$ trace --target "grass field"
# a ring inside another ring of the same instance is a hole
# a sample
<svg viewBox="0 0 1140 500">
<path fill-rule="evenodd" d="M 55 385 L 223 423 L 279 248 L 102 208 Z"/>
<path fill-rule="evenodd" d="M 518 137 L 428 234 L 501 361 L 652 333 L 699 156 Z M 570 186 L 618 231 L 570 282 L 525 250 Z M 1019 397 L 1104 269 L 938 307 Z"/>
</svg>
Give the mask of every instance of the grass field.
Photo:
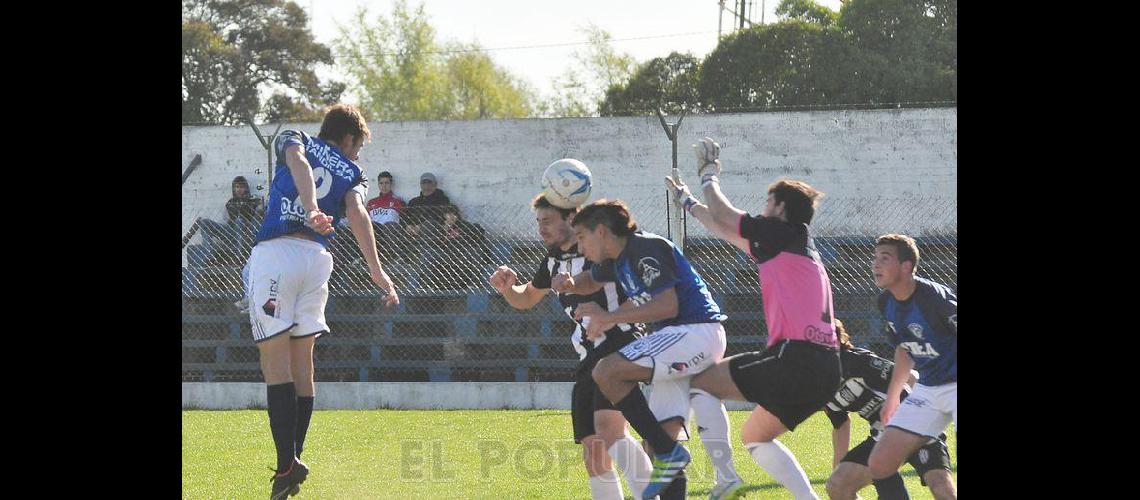
<svg viewBox="0 0 1140 500">
<path fill-rule="evenodd" d="M 416 411 L 376 410 L 368 411 L 315 411 L 302 458 L 313 470 L 297 498 L 590 498 L 581 456 L 581 447 L 571 440 L 569 411 Z M 265 410 L 240 411 L 182 411 L 182 498 L 266 498 L 275 455 Z M 794 452 L 821 498 L 826 498 L 825 481 L 831 470 L 830 423 L 822 413 L 817 413 L 795 431 L 779 438 Z M 744 498 L 788 499 L 792 496 L 754 463 L 738 441 L 739 429 L 748 412 L 730 412 L 735 465 L 748 485 Z M 688 444 L 694 460 L 688 469 L 690 498 L 706 498 L 716 478 L 698 438 Z M 908 464 L 901 471 L 913 499 L 932 498 Z M 852 419 L 852 446 L 867 436 L 867 423 L 857 417 Z M 956 435 L 951 427 L 948 431 L 953 474 L 957 480 Z M 872 486 L 859 492 L 863 498 L 877 498 Z"/>
</svg>

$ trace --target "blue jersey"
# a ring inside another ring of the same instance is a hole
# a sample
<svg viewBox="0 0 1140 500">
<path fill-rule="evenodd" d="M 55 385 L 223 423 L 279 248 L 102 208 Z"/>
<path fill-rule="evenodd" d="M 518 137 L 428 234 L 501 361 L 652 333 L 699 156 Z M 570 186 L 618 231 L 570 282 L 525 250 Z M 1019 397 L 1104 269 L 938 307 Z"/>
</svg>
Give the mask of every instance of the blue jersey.
<svg viewBox="0 0 1140 500">
<path fill-rule="evenodd" d="M 654 296 L 670 288 L 675 288 L 678 301 L 678 315 L 672 318 L 656 322 L 650 326 L 653 331 L 669 326 L 685 324 L 719 322 L 727 319 L 711 296 L 702 278 L 694 271 L 686 258 L 671 241 L 655 234 L 638 231 L 631 235 L 623 252 L 615 260 L 591 267 L 591 277 L 598 282 L 618 282 L 626 295 L 637 305 L 645 304 Z"/>
<path fill-rule="evenodd" d="M 956 318 L 957 300 L 955 294 L 946 286 L 915 276 L 916 288 L 911 297 L 904 301 L 896 300 L 888 290 L 879 295 L 878 306 L 887 322 L 888 337 L 894 347 L 901 346 L 909 353 L 920 376 L 918 382 L 927 386 L 937 386 L 957 381 L 957 341 Z"/>
<path fill-rule="evenodd" d="M 289 146 L 301 145 L 312 168 L 315 185 L 315 196 L 321 211 L 334 217 L 334 226 L 345 214 L 344 197 L 350 190 L 358 192 L 363 202 L 367 195 L 367 181 L 363 170 L 341 152 L 339 148 L 317 137 L 293 130 L 285 130 L 276 139 L 274 145 L 277 161 L 264 220 L 256 238 L 257 243 L 298 231 L 306 231 L 324 246 L 328 246 L 328 237 L 319 234 L 306 226 L 306 211 L 299 199 L 299 192 L 285 160 L 285 151 Z"/>
</svg>

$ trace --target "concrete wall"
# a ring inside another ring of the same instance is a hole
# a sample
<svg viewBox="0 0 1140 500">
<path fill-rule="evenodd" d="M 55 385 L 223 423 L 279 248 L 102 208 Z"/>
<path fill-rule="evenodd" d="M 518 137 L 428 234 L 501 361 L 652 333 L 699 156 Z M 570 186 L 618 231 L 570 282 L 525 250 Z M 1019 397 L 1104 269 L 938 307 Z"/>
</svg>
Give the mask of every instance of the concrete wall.
<svg viewBox="0 0 1140 500">
<path fill-rule="evenodd" d="M 570 409 L 571 382 L 407 382 L 403 383 L 387 382 L 356 383 L 344 382 L 318 382 L 316 391 L 315 409 L 377 409 L 382 408 L 405 409 Z M 182 382 L 182 409 L 209 409 L 214 410 L 260 408 L 266 408 L 265 384 L 259 383 L 198 383 Z M 750 410 L 756 405 L 727 401 L 726 406 L 731 410 Z"/>
<path fill-rule="evenodd" d="M 528 201 L 539 191 L 541 173 L 547 164 L 562 157 L 575 157 L 587 163 L 596 178 L 593 198 L 614 197 L 630 200 L 648 230 L 664 231 L 664 202 L 639 208 L 635 200 L 657 200 L 665 197 L 661 179 L 671 168 L 671 145 L 656 117 L 631 117 L 417 122 L 372 122 L 373 142 L 364 148 L 360 161 L 373 182 L 378 171 L 387 170 L 395 174 L 395 192 L 407 200 L 418 194 L 418 176 L 426 170 L 435 173 L 443 190 L 463 209 L 465 216 L 495 232 L 497 227 L 529 221 Z M 955 200 L 957 195 L 956 108 L 935 109 L 876 110 L 700 115 L 686 117 L 681 125 L 678 153 L 681 170 L 688 184 L 697 182 L 689 145 L 705 135 L 715 138 L 722 144 L 723 190 L 744 209 L 755 212 L 762 208 L 764 185 L 782 176 L 805 180 L 826 193 L 825 204 L 881 197 Z M 255 188 L 267 185 L 267 154 L 249 126 L 241 127 L 182 127 L 182 169 L 197 154 L 202 154 L 203 162 L 182 188 L 184 233 L 197 215 L 222 219 L 232 177 L 244 174 Z M 926 229 L 954 229 L 957 217 L 941 216 L 921 219 L 923 227 L 906 229 L 917 234 Z M 853 210 L 851 224 L 866 230 L 878 230 L 875 210 Z M 320 124 L 285 124 L 315 134 Z"/>
</svg>

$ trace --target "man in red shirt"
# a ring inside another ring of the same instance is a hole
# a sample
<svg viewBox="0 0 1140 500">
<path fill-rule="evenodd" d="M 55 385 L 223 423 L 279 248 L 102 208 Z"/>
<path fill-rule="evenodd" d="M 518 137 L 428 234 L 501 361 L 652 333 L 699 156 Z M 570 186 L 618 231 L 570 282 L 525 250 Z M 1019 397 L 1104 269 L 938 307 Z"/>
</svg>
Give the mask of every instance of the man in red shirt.
<svg viewBox="0 0 1140 500">
<path fill-rule="evenodd" d="M 380 195 L 368 201 L 366 208 L 372 221 L 376 224 L 382 225 L 387 224 L 399 224 L 400 220 L 400 215 L 406 205 L 405 201 L 393 193 L 393 176 L 387 171 L 383 171 L 378 176 L 377 180 L 379 185 Z"/>
<path fill-rule="evenodd" d="M 380 194 L 367 202 L 366 209 L 371 220 L 382 260 L 388 261 L 405 253 L 408 244 L 407 239 L 399 229 L 402 214 L 406 206 L 405 201 L 393 192 L 394 179 L 391 173 L 387 171 L 381 171 L 377 178 Z"/>
</svg>

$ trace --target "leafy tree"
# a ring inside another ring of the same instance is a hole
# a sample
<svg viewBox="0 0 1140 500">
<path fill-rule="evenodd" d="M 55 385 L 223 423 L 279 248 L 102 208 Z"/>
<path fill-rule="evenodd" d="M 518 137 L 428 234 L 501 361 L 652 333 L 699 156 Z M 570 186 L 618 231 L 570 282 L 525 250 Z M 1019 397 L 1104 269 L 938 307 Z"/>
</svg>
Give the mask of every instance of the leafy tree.
<svg viewBox="0 0 1140 500">
<path fill-rule="evenodd" d="M 182 123 L 236 124 L 249 120 L 263 119 L 269 114 L 289 117 L 288 113 L 311 109 L 338 101 L 345 85 L 334 82 L 321 82 L 314 71 L 317 65 L 334 63 L 330 49 L 315 41 L 308 27 L 308 16 L 295 2 L 281 0 L 184 0 L 182 19 Z M 276 91 L 273 110 L 262 109 L 262 95 Z M 286 99 L 292 104 L 284 106 Z"/>
<path fill-rule="evenodd" d="M 796 19 L 789 19 L 774 24 L 758 26 L 737 32 L 723 39 L 703 63 L 698 88 L 700 99 L 710 111 L 731 111 L 738 108 L 785 106 L 805 106 L 827 104 L 848 104 L 857 100 L 858 89 L 851 84 L 858 69 L 851 59 L 851 48 L 840 29 Z"/>
<path fill-rule="evenodd" d="M 583 29 L 588 38 L 588 46 L 585 51 L 574 51 L 573 56 L 574 64 L 564 70 L 562 74 L 551 82 L 555 94 L 545 105 L 547 112 L 555 116 L 571 117 L 580 116 L 597 116 L 604 105 L 605 93 L 611 86 L 620 85 L 629 79 L 636 67 L 636 62 L 631 55 L 616 52 L 611 45 L 612 35 L 598 26 L 591 24 Z"/>
<path fill-rule="evenodd" d="M 872 0 L 857 0 L 845 4 L 841 11 L 839 25 L 850 37 L 862 69 L 858 83 L 864 93 L 867 102 L 877 103 L 956 100 L 956 1 Z"/>
<path fill-rule="evenodd" d="M 700 60 L 691 55 L 674 52 L 667 56 L 652 59 L 639 66 L 624 85 L 613 85 L 607 90 L 600 111 L 601 116 L 626 116 L 654 114 L 656 109 L 661 109 L 668 114 L 679 114 L 683 108 L 692 111 L 698 110 L 700 101 L 697 88 L 699 77 Z"/>
<path fill-rule="evenodd" d="M 341 28 L 341 33 L 334 44 L 340 57 L 340 65 L 354 80 L 353 88 L 361 97 L 361 106 L 381 120 L 429 120 L 521 117 L 530 115 L 534 93 L 507 71 L 495 65 L 478 44 L 441 44 L 436 41 L 436 32 L 430 23 L 423 4 L 411 11 L 404 0 L 395 3 L 391 17 L 377 16 L 371 24 L 366 22 Z M 357 16 L 364 21 L 369 18 L 368 11 L 361 7 Z"/>
</svg>

